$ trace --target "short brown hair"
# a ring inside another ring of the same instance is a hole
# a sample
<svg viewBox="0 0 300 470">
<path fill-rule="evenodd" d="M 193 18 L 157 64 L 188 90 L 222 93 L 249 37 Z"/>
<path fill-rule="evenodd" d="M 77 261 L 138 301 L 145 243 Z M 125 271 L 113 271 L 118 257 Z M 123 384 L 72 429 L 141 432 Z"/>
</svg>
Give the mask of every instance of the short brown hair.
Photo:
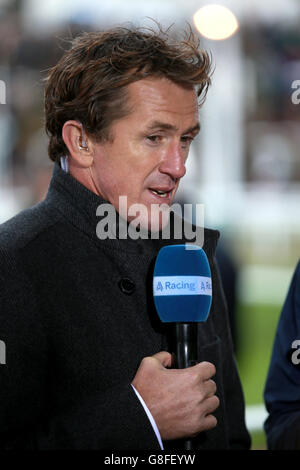
<svg viewBox="0 0 300 470">
<path fill-rule="evenodd" d="M 135 81 L 152 76 L 165 77 L 183 86 L 195 87 L 200 106 L 204 101 L 210 81 L 211 61 L 207 52 L 199 49 L 199 39 L 189 27 L 181 41 L 171 41 L 168 31 L 137 28 L 118 27 L 104 32 L 93 32 L 83 33 L 72 41 L 70 48 L 50 71 L 46 79 L 45 96 L 45 123 L 46 131 L 50 138 L 48 149 L 50 159 L 54 161 L 68 152 L 62 137 L 62 127 L 67 120 L 73 119 L 81 122 L 86 132 L 98 141 L 109 138 L 109 130 L 112 122 L 129 114 L 130 110 L 126 107 L 127 101 L 126 86 Z"/>
</svg>

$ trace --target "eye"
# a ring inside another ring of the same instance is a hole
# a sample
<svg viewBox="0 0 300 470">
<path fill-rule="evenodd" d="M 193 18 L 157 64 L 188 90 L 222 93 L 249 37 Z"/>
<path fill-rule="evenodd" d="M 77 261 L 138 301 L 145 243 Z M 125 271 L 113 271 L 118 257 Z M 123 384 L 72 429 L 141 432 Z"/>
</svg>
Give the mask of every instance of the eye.
<svg viewBox="0 0 300 470">
<path fill-rule="evenodd" d="M 161 136 L 157 135 L 150 135 L 152 136 L 147 136 L 147 139 L 151 141 L 152 142 L 158 142 L 161 138 Z"/>
<path fill-rule="evenodd" d="M 194 139 L 194 137 L 190 136 L 182 136 L 181 139 L 181 141 L 184 147 L 186 147 L 190 145 Z"/>
<path fill-rule="evenodd" d="M 159 135 L 151 135 L 146 137 L 147 141 L 148 141 L 152 144 L 158 144 L 162 141 L 163 137 Z"/>
</svg>

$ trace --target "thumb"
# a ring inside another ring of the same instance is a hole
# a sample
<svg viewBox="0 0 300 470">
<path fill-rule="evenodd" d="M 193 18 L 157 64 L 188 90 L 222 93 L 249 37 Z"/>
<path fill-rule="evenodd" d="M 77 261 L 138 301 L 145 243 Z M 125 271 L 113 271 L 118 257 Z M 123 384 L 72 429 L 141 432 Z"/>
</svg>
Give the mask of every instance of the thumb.
<svg viewBox="0 0 300 470">
<path fill-rule="evenodd" d="M 155 359 L 164 367 L 171 367 L 173 361 L 173 357 L 172 356 L 169 352 L 165 351 L 161 351 L 151 356 L 151 357 Z"/>
</svg>

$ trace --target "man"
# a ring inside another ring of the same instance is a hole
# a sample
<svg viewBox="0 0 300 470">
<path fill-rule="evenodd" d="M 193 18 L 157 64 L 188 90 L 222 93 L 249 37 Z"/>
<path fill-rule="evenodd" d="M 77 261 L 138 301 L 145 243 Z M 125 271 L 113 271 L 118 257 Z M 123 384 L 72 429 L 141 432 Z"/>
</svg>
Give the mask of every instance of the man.
<svg viewBox="0 0 300 470">
<path fill-rule="evenodd" d="M 273 450 L 291 450 L 300 449 L 300 370 L 299 370 L 300 358 L 300 261 L 295 271 L 282 311 L 278 325 L 274 343 L 271 361 L 265 388 L 264 396 L 266 405 L 269 415 L 265 423 L 265 429 L 267 436 L 268 449 Z"/>
<path fill-rule="evenodd" d="M 86 33 L 74 40 L 72 47 L 49 73 L 45 93 L 46 129 L 50 137 L 49 156 L 56 163 L 46 200 L 4 224 L 1 229 L 1 338 L 6 344 L 7 364 L 1 367 L 0 406 L 1 446 L 5 448 L 72 449 L 141 449 L 181 448 L 183 439 L 194 437 L 194 447 L 200 449 L 249 448 L 249 438 L 244 422 L 244 402 L 233 354 L 224 299 L 214 260 L 218 231 L 205 230 L 204 247 L 212 268 L 214 298 L 209 320 L 199 328 L 199 364 L 184 370 L 172 370 L 172 357 L 168 350 L 168 331 L 159 320 L 153 306 L 151 283 L 154 260 L 163 244 L 182 243 L 186 240 L 165 240 L 160 236 L 134 238 L 120 236 L 121 220 L 129 226 L 135 219 L 132 207 L 137 204 L 145 209 L 138 221 L 137 232 L 160 235 L 167 225 L 174 225 L 174 218 L 167 219 L 159 208 L 171 206 L 180 180 L 184 175 L 190 143 L 199 131 L 198 110 L 209 84 L 210 61 L 206 53 L 198 49 L 198 43 L 191 33 L 185 41 L 171 44 L 166 33 L 117 28 L 103 33 Z M 120 214 L 114 236 L 105 237 L 98 228 L 108 204 Z M 126 197 L 126 205 L 119 203 Z"/>
</svg>

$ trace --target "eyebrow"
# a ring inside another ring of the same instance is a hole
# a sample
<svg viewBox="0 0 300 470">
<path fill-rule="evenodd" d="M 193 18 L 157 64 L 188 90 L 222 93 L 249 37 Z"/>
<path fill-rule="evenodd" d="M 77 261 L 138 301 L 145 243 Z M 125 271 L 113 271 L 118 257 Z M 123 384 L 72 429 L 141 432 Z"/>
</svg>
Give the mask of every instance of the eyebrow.
<svg viewBox="0 0 300 470">
<path fill-rule="evenodd" d="M 147 127 L 147 131 L 152 131 L 156 129 L 159 129 L 176 131 L 179 129 L 174 125 L 159 121 L 154 121 Z M 201 127 L 199 122 L 198 121 L 195 125 L 189 128 L 182 133 L 185 134 L 199 132 Z"/>
</svg>

